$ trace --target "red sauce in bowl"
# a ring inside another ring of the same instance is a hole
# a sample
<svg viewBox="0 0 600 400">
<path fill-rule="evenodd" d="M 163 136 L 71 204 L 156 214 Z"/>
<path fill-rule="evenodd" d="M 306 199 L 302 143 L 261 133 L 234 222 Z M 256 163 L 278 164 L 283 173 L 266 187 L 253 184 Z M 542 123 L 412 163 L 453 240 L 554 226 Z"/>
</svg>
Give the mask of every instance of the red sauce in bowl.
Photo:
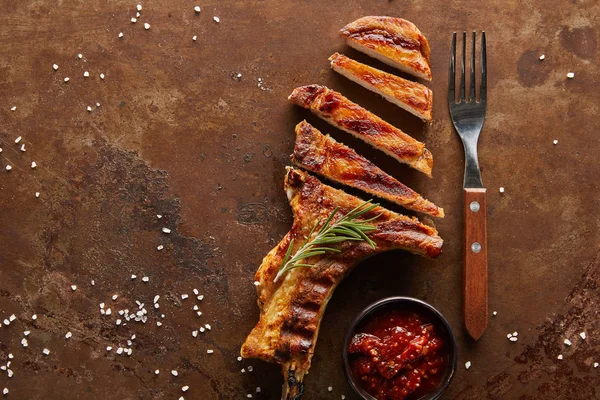
<svg viewBox="0 0 600 400">
<path fill-rule="evenodd" d="M 348 349 L 351 373 L 356 384 L 378 400 L 403 400 L 416 399 L 436 389 L 443 379 L 448 362 L 448 352 L 443 334 L 427 316 L 410 311 L 387 308 L 376 312 L 360 325 L 352 338 Z"/>
</svg>

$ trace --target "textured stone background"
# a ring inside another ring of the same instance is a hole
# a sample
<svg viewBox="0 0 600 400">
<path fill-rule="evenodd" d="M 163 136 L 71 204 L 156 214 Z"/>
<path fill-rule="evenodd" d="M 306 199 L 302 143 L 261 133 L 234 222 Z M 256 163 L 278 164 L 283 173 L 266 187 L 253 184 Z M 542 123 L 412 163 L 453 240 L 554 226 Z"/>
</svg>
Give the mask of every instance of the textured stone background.
<svg viewBox="0 0 600 400">
<path fill-rule="evenodd" d="M 388 295 L 415 295 L 435 305 L 450 319 L 460 342 L 460 367 L 447 399 L 600 399 L 600 370 L 591 365 L 600 360 L 599 311 L 600 254 L 598 105 L 600 101 L 599 10 L 598 1 L 317 1 L 197 1 L 203 11 L 196 16 L 189 1 L 147 1 L 137 24 L 132 24 L 136 1 L 0 1 L 0 283 L 0 321 L 14 313 L 19 319 L 0 329 L 0 361 L 3 366 L 12 352 L 12 379 L 0 370 L 0 388 L 9 387 L 9 399 L 177 399 L 182 385 L 191 385 L 186 399 L 235 399 L 262 387 L 259 399 L 277 399 L 281 381 L 278 368 L 254 360 L 236 362 L 240 345 L 258 317 L 252 276 L 262 258 L 288 229 L 292 218 L 282 190 L 283 173 L 294 141 L 293 126 L 303 118 L 370 157 L 377 164 L 446 209 L 447 218 L 435 223 L 446 242 L 443 256 L 434 262 L 394 252 L 365 262 L 338 288 L 327 310 L 310 375 L 306 379 L 307 399 L 352 398 L 341 368 L 341 340 L 354 314 L 371 302 Z M 489 109 L 479 148 L 484 180 L 489 190 L 490 308 L 499 312 L 476 345 L 467 338 L 461 323 L 462 148 L 449 120 L 446 105 L 447 69 L 451 31 L 485 29 L 489 36 Z M 346 48 L 337 35 L 338 28 L 363 15 L 395 15 L 411 20 L 429 37 L 433 58 L 434 122 L 428 126 L 329 70 L 327 58 L 336 50 L 381 68 L 381 64 Z M 296 85 L 326 83 L 428 144 L 435 158 L 434 178 L 430 181 L 289 105 L 285 98 Z M 115 310 L 135 307 L 135 299 L 148 305 L 149 323 L 115 327 Z M 135 332 L 132 357 L 105 353 L 105 346 L 123 344 Z M 200 319 L 190 308 L 198 301 L 178 299 L 195 287 L 205 295 Z M 213 330 L 194 339 L 190 333 L 202 323 L 211 323 Z M 98 313 L 100 301 L 114 309 L 111 318 Z M 27 349 L 20 346 L 23 330 L 31 330 Z M 154 295 L 161 294 L 160 311 L 150 308 Z M 519 342 L 509 343 L 505 334 L 518 330 Z M 21 135 L 27 151 L 23 154 L 13 140 Z M 164 225 L 174 229 L 170 236 L 159 232 Z M 568 349 L 561 343 L 567 336 L 575 343 Z M 582 329 L 589 333 L 586 342 L 576 336 Z M 469 359 L 474 364 L 468 372 L 461 366 Z M 255 370 L 242 374 L 239 369 L 252 365 Z M 576 72 L 575 80 L 565 79 L 568 71 Z M 164 312 L 163 327 L 154 325 Z M 177 368 L 178 378 L 167 373 Z"/>
</svg>

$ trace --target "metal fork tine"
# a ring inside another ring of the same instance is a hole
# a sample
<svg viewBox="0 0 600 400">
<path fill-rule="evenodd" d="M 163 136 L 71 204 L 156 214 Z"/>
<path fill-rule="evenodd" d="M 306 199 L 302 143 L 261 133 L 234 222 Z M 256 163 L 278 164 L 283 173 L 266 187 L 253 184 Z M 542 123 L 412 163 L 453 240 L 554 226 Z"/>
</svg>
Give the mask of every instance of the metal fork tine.
<svg viewBox="0 0 600 400">
<path fill-rule="evenodd" d="M 486 47 L 486 34 L 483 30 L 481 40 L 481 61 L 480 59 L 481 67 L 481 71 L 480 94 L 480 101 L 485 102 L 487 98 L 487 70 Z"/>
<path fill-rule="evenodd" d="M 449 72 L 449 103 L 456 103 L 455 90 L 455 67 L 456 45 L 456 32 L 454 32 L 453 35 L 451 49 L 450 65 Z"/>
<path fill-rule="evenodd" d="M 459 102 L 461 102 L 465 100 L 465 88 L 466 84 L 465 77 L 466 53 L 466 33 L 467 32 L 463 31 L 462 53 L 461 74 L 460 89 L 460 93 Z"/>
<path fill-rule="evenodd" d="M 475 30 L 472 34 L 472 44 L 470 64 L 470 83 L 469 98 L 469 102 L 476 100 L 475 79 L 475 52 L 476 34 Z"/>
</svg>

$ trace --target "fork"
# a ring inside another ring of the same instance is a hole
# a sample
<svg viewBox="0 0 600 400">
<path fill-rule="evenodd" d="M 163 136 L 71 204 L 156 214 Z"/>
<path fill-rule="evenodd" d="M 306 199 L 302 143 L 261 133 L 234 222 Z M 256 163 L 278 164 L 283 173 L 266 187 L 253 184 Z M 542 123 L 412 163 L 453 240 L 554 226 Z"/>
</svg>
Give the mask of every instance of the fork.
<svg viewBox="0 0 600 400">
<path fill-rule="evenodd" d="M 487 86 L 486 45 L 485 31 L 481 35 L 481 43 L 479 101 L 476 100 L 475 58 L 476 32 L 472 33 L 472 45 L 470 63 L 470 81 L 468 97 L 465 88 L 466 50 L 467 34 L 463 31 L 461 74 L 460 78 L 459 99 L 457 103 L 455 94 L 456 50 L 457 33 L 453 32 L 449 76 L 449 107 L 451 119 L 456 130 L 461 139 L 465 153 L 465 168 L 463 188 L 464 192 L 464 264 L 463 269 L 464 293 L 464 314 L 466 330 L 475 341 L 483 335 L 488 321 L 488 276 L 487 251 L 486 190 L 483 186 L 477 155 L 477 143 L 484 121 L 486 113 Z"/>
</svg>

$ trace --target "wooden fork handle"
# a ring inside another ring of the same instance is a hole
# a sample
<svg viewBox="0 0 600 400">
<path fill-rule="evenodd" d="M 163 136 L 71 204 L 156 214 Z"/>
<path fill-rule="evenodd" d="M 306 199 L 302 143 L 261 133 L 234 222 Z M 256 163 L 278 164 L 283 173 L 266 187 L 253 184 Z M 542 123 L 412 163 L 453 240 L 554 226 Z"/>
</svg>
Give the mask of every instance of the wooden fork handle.
<svg viewBox="0 0 600 400">
<path fill-rule="evenodd" d="M 488 279 L 487 246 L 486 188 L 464 188 L 464 195 L 464 306 L 465 326 L 471 337 L 476 340 L 482 336 L 487 326 L 488 318 Z"/>
</svg>

